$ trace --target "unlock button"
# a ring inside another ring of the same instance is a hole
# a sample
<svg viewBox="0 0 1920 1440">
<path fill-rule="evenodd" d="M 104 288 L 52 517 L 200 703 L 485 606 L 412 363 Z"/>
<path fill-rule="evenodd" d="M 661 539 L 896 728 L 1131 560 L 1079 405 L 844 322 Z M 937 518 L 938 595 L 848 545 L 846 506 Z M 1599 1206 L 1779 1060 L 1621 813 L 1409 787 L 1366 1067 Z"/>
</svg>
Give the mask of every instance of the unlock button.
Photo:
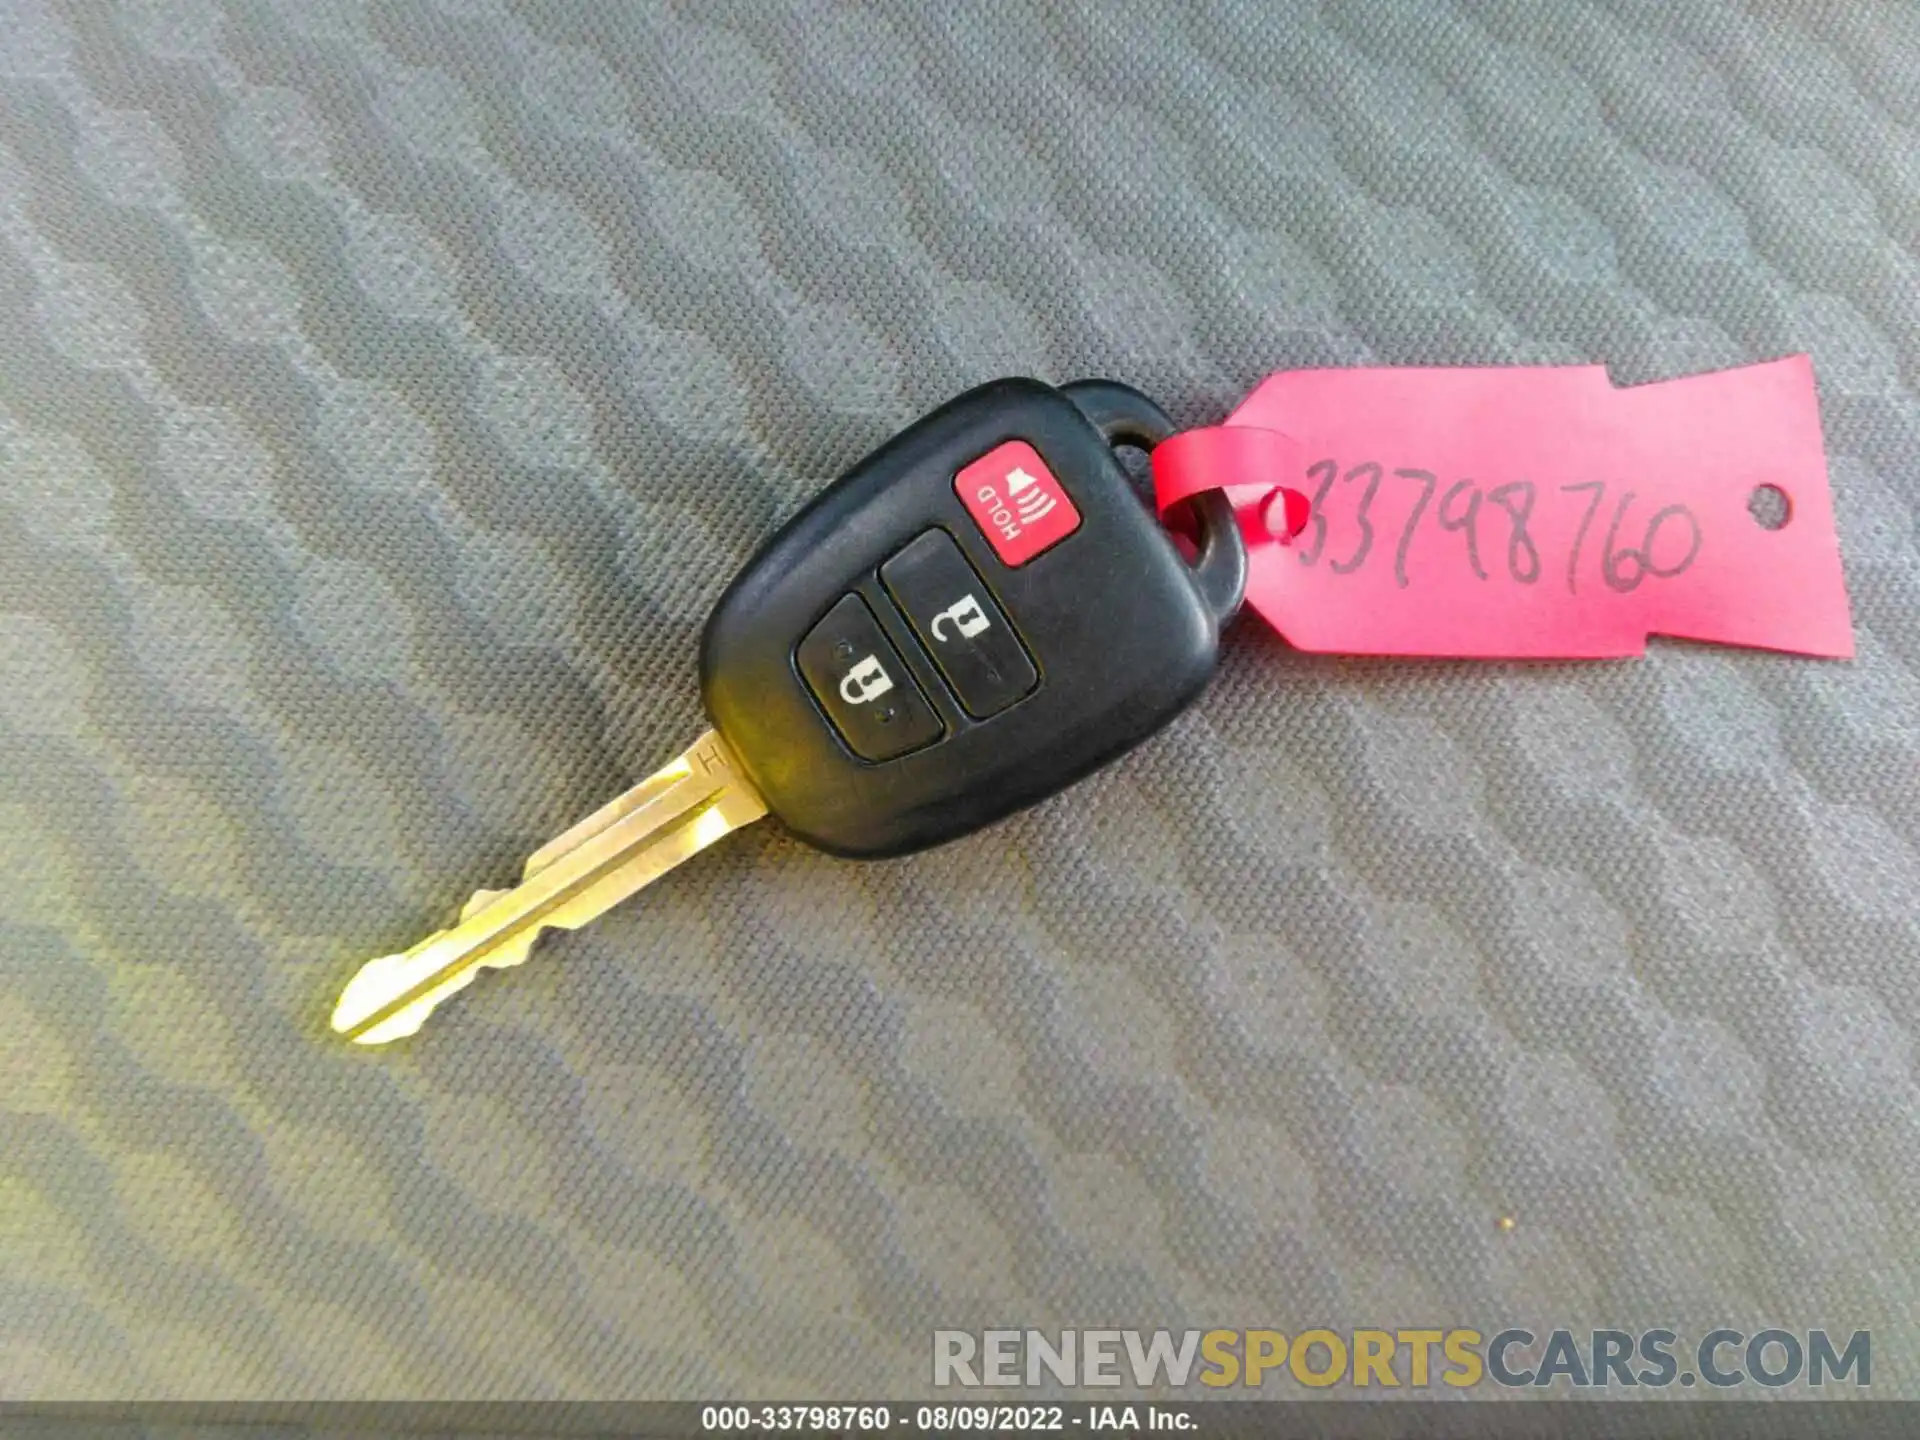
<svg viewBox="0 0 1920 1440">
<path fill-rule="evenodd" d="M 799 644 L 796 655 L 797 666 L 813 694 L 851 750 L 865 760 L 877 762 L 891 759 L 939 739 L 945 729 L 865 603 L 856 593 L 844 596 Z"/>
<path fill-rule="evenodd" d="M 1039 678 L 1028 652 L 980 578 L 948 534 L 936 528 L 923 533 L 881 566 L 881 581 L 906 616 L 967 713 L 983 720 L 1009 707 L 1034 689 Z"/>
</svg>

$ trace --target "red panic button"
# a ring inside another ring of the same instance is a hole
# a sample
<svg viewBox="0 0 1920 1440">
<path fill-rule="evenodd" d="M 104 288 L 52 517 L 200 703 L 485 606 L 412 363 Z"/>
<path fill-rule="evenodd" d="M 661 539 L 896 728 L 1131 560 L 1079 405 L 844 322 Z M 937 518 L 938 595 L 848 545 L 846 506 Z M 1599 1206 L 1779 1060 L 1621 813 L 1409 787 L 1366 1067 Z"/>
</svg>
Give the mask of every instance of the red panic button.
<svg viewBox="0 0 1920 1440">
<path fill-rule="evenodd" d="M 954 490 L 1001 560 L 1010 567 L 1019 567 L 1072 534 L 1082 519 L 1062 487 L 1031 445 L 1018 440 L 1005 442 L 958 472 Z"/>
</svg>

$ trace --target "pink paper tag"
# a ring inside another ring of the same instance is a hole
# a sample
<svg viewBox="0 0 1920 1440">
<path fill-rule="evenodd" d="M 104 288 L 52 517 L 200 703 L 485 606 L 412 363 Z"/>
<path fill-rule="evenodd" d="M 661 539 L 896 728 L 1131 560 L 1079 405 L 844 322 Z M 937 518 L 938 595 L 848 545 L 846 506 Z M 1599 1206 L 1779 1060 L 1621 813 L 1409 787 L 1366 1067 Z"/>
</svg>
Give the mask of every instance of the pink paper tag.
<svg viewBox="0 0 1920 1440">
<path fill-rule="evenodd" d="M 1176 435 L 1153 452 L 1157 497 L 1162 510 L 1203 489 L 1226 488 L 1250 545 L 1249 604 L 1297 647 L 1314 652 L 1499 658 L 1596 658 L 1642 654 L 1650 634 L 1835 657 L 1853 655 L 1850 613 L 1839 557 L 1811 361 L 1799 357 L 1628 389 L 1612 386 L 1603 367 L 1316 370 L 1273 374 L 1219 427 Z"/>
</svg>

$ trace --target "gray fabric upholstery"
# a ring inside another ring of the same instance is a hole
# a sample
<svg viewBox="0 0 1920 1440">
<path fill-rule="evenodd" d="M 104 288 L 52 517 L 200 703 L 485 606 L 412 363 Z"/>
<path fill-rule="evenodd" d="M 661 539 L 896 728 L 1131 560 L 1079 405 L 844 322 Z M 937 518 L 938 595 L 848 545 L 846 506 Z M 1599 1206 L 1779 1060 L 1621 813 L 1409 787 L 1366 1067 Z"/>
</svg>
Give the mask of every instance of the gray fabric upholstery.
<svg viewBox="0 0 1920 1440">
<path fill-rule="evenodd" d="M 1898 0 L 1375 0 L 928 4 L 0 0 L 0 1392 L 10 1396 L 905 1396 L 925 1392 L 934 1326 L 1470 1325 L 1874 1328 L 1880 1395 L 1907 1393 L 1920 1219 L 1913 1056 L 1919 879 L 1920 11 Z M 1861 653 L 1850 666 L 1663 644 L 1634 664 L 1531 666 L 1309 661 L 1245 622 L 1204 702 L 1112 771 L 988 834 L 897 864 L 842 864 L 760 826 L 513 974 L 487 977 L 409 1045 L 359 1053 L 326 1033 L 331 998 L 361 958 L 405 945 L 698 732 L 693 646 L 706 608 L 759 539 L 840 469 L 928 406 L 995 374 L 1112 375 L 1205 424 L 1272 368 L 1322 364 L 1603 361 L 1631 382 L 1801 351 L 1815 355 Z"/>
</svg>

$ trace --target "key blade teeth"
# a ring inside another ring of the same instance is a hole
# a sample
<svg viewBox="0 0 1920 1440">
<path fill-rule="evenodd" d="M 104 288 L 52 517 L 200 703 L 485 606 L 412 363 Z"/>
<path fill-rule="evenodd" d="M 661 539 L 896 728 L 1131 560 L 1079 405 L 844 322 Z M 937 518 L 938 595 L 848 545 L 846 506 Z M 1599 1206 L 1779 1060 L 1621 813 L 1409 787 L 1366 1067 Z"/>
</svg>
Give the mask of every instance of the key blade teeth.
<svg viewBox="0 0 1920 1440">
<path fill-rule="evenodd" d="M 472 894 L 460 912 L 460 920 L 466 920 L 491 903 L 509 892 L 505 890 L 478 889 Z"/>
<path fill-rule="evenodd" d="M 521 882 L 508 891 L 480 890 L 471 895 L 454 926 L 427 937 L 409 950 L 368 961 L 343 990 L 332 1015 L 332 1029 L 358 1044 L 379 1045 L 416 1033 L 441 1002 L 468 986 L 481 968 L 506 968 L 524 963 L 538 934 L 549 928 L 577 929 L 728 833 L 767 814 L 765 797 L 740 773 L 737 760 L 718 732 L 708 731 L 681 756 L 538 851 L 527 861 Z"/>
<path fill-rule="evenodd" d="M 479 966 L 454 973 L 433 989 L 419 996 L 399 1009 L 374 1020 L 360 1029 L 348 1028 L 345 1032 L 354 1043 L 366 1046 L 379 1046 L 417 1034 L 443 1001 L 467 987 L 474 979 Z M 336 1018 L 336 1029 L 342 1029 Z"/>
<path fill-rule="evenodd" d="M 331 1026 L 335 1032 L 360 1041 L 368 1026 L 406 985 L 404 967 L 411 956 L 402 953 L 377 958 L 364 964 L 341 992 L 331 1018 Z"/>
<path fill-rule="evenodd" d="M 467 966 L 439 974 L 430 986 L 407 998 L 423 981 L 418 956 L 441 936 L 435 935 L 409 951 L 368 961 L 342 991 L 332 1016 L 332 1029 L 360 1045 L 382 1045 L 417 1033 L 442 1002 L 468 987 L 482 969 L 512 968 L 525 962 L 542 927 L 492 948 Z"/>
<path fill-rule="evenodd" d="M 418 1033 L 435 1007 L 431 1004 L 417 1003 L 383 1021 L 358 1032 L 347 1032 L 347 1037 L 353 1044 L 370 1047 L 382 1046 Z"/>
</svg>

